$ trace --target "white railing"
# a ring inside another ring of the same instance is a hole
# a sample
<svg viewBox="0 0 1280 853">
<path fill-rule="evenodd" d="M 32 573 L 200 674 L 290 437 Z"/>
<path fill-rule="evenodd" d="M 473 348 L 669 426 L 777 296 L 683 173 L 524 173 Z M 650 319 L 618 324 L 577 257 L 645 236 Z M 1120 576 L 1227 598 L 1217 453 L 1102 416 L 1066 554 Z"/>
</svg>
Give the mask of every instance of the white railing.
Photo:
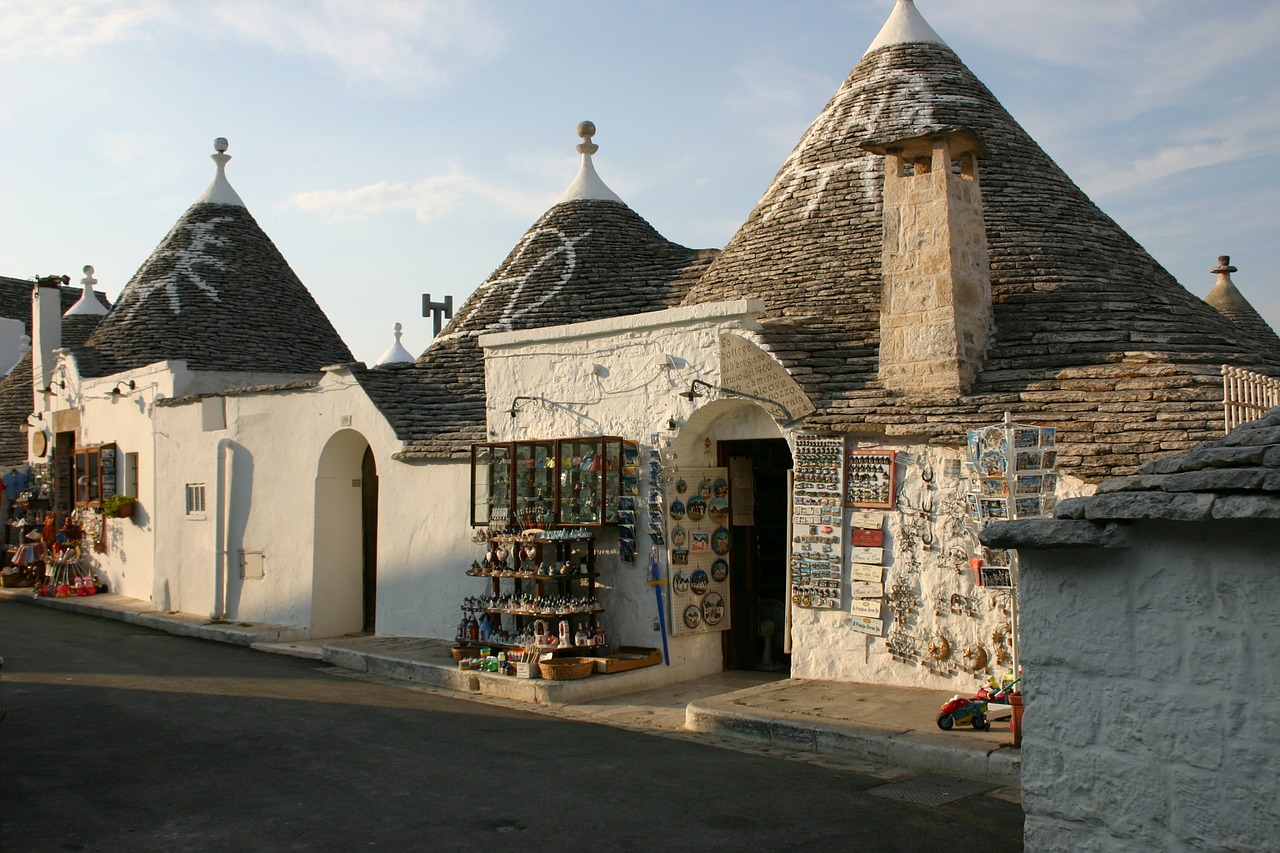
<svg viewBox="0 0 1280 853">
<path fill-rule="evenodd" d="M 1250 371 L 1223 364 L 1224 400 L 1225 431 L 1229 432 L 1243 424 L 1261 417 L 1266 411 L 1280 404 L 1280 380 Z"/>
</svg>

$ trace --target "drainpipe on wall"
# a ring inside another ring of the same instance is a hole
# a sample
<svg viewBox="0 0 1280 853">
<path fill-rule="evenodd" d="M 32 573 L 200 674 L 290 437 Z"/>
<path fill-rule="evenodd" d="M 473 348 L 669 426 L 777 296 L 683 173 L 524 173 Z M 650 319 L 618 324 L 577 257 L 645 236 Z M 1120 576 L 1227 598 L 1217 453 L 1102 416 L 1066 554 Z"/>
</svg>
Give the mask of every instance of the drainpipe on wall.
<svg viewBox="0 0 1280 853">
<path fill-rule="evenodd" d="M 231 440 L 226 437 L 218 440 L 215 452 L 215 478 L 213 508 L 214 520 L 213 530 L 215 555 L 214 572 L 214 606 L 209 616 L 214 620 L 222 620 L 226 618 L 227 592 L 229 581 L 227 573 L 226 503 L 231 491 L 231 473 L 229 467 Z"/>
</svg>

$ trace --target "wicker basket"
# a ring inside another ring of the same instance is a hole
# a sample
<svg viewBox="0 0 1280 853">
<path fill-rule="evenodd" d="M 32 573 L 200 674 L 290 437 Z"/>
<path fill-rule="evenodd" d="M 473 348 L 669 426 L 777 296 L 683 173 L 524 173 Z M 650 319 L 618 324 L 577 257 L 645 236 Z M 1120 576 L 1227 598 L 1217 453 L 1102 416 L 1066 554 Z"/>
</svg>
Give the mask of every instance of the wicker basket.
<svg viewBox="0 0 1280 853">
<path fill-rule="evenodd" d="M 543 678 L 550 680 L 573 680 L 585 678 L 594 671 L 594 660 L 587 658 L 566 657 L 539 662 L 539 669 Z"/>
</svg>

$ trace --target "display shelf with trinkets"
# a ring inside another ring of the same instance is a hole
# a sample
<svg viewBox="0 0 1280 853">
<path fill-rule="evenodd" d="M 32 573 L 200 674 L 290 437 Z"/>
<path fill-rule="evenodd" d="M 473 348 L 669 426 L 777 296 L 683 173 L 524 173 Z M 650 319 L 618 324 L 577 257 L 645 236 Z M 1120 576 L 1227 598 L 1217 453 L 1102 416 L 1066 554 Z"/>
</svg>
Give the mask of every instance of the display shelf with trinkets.
<svg viewBox="0 0 1280 853">
<path fill-rule="evenodd" d="M 849 450 L 847 462 L 845 502 L 847 506 L 863 509 L 892 509 L 896 502 L 896 450 L 857 448 Z"/>
<path fill-rule="evenodd" d="M 520 533 L 509 528 L 491 528 L 475 534 L 472 540 L 486 547 L 483 557 L 474 561 L 466 574 L 491 581 L 487 594 L 466 597 L 461 604 L 462 615 L 457 634 L 458 643 L 505 648 L 533 648 L 544 653 L 573 653 L 605 646 L 605 636 L 597 617 L 605 611 L 596 596 L 597 576 L 593 535 L 586 529 L 528 530 Z"/>
</svg>

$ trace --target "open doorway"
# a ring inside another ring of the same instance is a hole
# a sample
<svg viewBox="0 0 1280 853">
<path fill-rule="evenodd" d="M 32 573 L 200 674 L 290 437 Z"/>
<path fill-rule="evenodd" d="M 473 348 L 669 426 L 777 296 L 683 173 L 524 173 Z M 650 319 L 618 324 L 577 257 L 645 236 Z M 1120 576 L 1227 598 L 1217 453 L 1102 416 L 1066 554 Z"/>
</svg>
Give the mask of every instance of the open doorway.
<svg viewBox="0 0 1280 853">
<path fill-rule="evenodd" d="M 784 671 L 789 668 L 789 655 L 783 654 L 785 627 L 787 560 L 788 473 L 792 467 L 791 449 L 783 438 L 722 441 L 718 443 L 718 464 L 729 469 L 731 494 L 731 629 L 723 634 L 724 668 Z"/>
</svg>

